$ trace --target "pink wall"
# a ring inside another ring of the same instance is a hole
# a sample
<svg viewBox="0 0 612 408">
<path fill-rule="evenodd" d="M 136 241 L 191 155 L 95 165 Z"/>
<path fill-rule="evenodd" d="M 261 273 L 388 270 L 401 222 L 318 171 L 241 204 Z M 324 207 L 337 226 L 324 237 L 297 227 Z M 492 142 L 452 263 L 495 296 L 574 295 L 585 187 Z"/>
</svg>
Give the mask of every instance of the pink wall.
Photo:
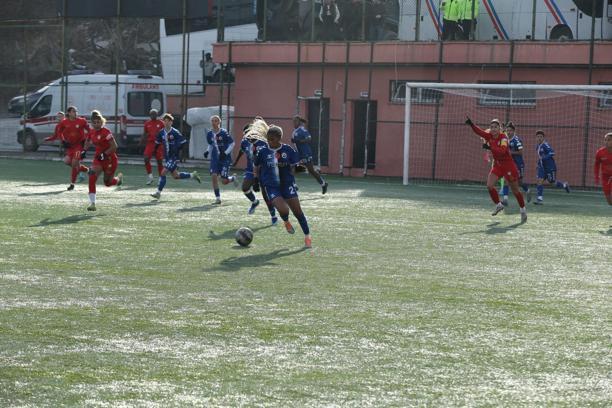
<svg viewBox="0 0 612 408">
<path fill-rule="evenodd" d="M 239 134 L 244 122 L 258 114 L 284 127 L 287 142 L 292 129 L 290 118 L 298 111 L 306 115 L 306 102 L 296 97 L 314 97 L 315 90 L 321 89 L 321 60 L 323 56 L 323 44 L 302 44 L 298 93 L 297 44 L 233 44 L 231 54 L 237 70 L 236 82 L 231 91 L 237 119 L 233 134 Z M 376 167 L 369 174 L 383 176 L 402 176 L 404 105 L 390 102 L 390 80 L 426 80 L 434 82 L 437 78 L 440 43 L 394 43 L 377 43 L 374 47 L 370 99 L 377 101 Z M 340 168 L 343 97 L 347 86 L 347 109 L 344 154 L 344 174 L 362 175 L 362 168 L 353 168 L 354 101 L 362 100 L 360 93 L 368 90 L 369 65 L 371 48 L 369 43 L 350 44 L 349 82 L 345 83 L 346 44 L 329 42 L 325 47 L 324 96 L 330 99 L 330 119 L 329 165 L 322 170 L 337 174 Z M 486 125 L 493 115 L 504 119 L 504 110 L 479 107 L 473 100 L 453 109 L 441 104 L 440 119 L 437 133 L 435 178 L 454 180 L 483 180 L 488 166 L 482 159 L 479 139 L 470 135 L 462 123 L 467 112 Z M 527 42 L 515 44 L 512 82 L 534 82 L 538 84 L 584 84 L 588 82 L 588 43 L 560 43 Z M 534 156 L 533 131 L 545 118 L 554 124 L 579 126 L 580 130 L 560 130 L 550 135 L 550 142 L 558 153 L 559 175 L 574 184 L 581 184 L 584 152 L 584 125 L 582 115 L 565 115 L 563 108 L 548 107 L 544 101 L 535 109 L 513 110 L 511 119 L 515 121 L 527 139 L 528 179 L 533 178 Z M 510 43 L 456 43 L 444 43 L 441 76 L 443 82 L 452 82 L 509 81 Z M 432 176 L 434 142 L 432 125 L 425 124 L 414 127 L 410 156 L 411 177 L 428 178 Z M 596 60 L 608 64 L 612 63 L 612 46 L 607 43 L 595 43 Z M 593 83 L 612 82 L 612 70 L 596 67 L 593 72 Z M 612 124 L 612 109 L 593 111 L 593 122 Z M 589 161 L 595 146 L 600 144 L 601 137 L 600 130 L 589 133 L 587 143 Z M 430 122 L 434 116 L 435 106 L 421 104 L 415 114 Z M 229 44 L 216 44 L 214 54 L 217 62 L 227 62 Z M 588 164 L 587 184 L 592 181 Z M 570 108 L 579 112 L 583 105 Z"/>
</svg>

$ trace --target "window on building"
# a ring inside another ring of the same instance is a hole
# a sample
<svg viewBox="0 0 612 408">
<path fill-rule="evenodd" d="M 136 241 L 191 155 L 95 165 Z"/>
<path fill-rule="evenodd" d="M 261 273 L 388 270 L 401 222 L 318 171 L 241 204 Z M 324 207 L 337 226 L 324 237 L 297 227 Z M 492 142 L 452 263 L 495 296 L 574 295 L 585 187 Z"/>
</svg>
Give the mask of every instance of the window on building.
<svg viewBox="0 0 612 408">
<path fill-rule="evenodd" d="M 424 88 L 411 88 L 411 102 L 421 104 L 434 104 L 439 103 L 442 97 L 442 92 L 436 89 Z M 406 100 L 406 82 L 426 82 L 424 81 L 400 80 L 392 80 L 390 83 L 390 102 L 403 104 Z"/>
<path fill-rule="evenodd" d="M 519 106 L 532 107 L 536 105 L 536 90 L 532 89 L 481 89 L 478 103 L 482 106 Z M 509 84 L 506 82 L 480 82 L 484 84 Z M 535 84 L 535 82 L 513 82 L 513 84 Z"/>
</svg>

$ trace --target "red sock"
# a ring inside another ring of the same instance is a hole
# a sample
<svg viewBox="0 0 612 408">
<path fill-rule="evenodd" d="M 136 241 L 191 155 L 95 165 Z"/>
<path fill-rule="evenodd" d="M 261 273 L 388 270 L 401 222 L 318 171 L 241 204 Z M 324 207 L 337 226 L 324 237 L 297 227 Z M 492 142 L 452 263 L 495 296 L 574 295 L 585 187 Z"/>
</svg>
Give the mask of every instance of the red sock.
<svg viewBox="0 0 612 408">
<path fill-rule="evenodd" d="M 105 185 L 108 187 L 112 186 L 117 185 L 118 181 L 118 178 L 116 177 L 114 177 L 108 181 L 109 182 L 105 181 Z"/>
<path fill-rule="evenodd" d="M 496 189 L 494 188 L 488 188 L 489 193 L 492 200 L 495 204 L 498 204 L 500 201 L 498 193 Z"/>
<path fill-rule="evenodd" d="M 90 174 L 89 177 L 89 193 L 96 193 L 96 187 L 97 175 L 95 174 Z"/>
<path fill-rule="evenodd" d="M 152 166 L 150 162 L 148 161 L 145 162 L 145 167 L 147 174 L 151 174 L 152 172 Z"/>
<path fill-rule="evenodd" d="M 525 202 L 522 193 L 519 191 L 515 196 L 520 208 L 522 208 L 525 206 Z"/>
<path fill-rule="evenodd" d="M 80 172 L 88 172 L 89 168 L 82 164 L 80 164 L 79 171 Z"/>
<path fill-rule="evenodd" d="M 77 175 L 80 169 L 72 167 L 74 168 L 71 168 L 71 184 L 74 184 L 76 180 Z"/>
<path fill-rule="evenodd" d="M 163 167 L 163 162 L 159 161 L 158 160 L 158 165 L 157 167 L 158 171 L 158 175 L 160 176 L 162 175 Z"/>
</svg>

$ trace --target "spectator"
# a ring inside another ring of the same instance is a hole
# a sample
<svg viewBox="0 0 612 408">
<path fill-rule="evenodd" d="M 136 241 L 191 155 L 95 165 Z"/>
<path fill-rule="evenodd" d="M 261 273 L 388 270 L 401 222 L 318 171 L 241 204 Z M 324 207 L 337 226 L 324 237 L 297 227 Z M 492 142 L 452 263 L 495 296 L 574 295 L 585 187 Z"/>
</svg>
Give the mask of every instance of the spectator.
<svg viewBox="0 0 612 408">
<path fill-rule="evenodd" d="M 340 11 L 335 1 L 336 0 L 324 0 L 319 13 L 319 19 L 322 24 L 320 40 L 331 41 L 339 39 L 340 29 Z"/>
<path fill-rule="evenodd" d="M 342 22 L 344 34 L 346 40 L 365 40 L 362 34 L 363 18 L 363 0 L 345 0 L 342 9 L 343 13 Z"/>
<path fill-rule="evenodd" d="M 303 40 L 310 40 L 312 28 L 312 23 L 313 13 L 312 15 L 313 0 L 298 0 L 298 37 Z"/>
<path fill-rule="evenodd" d="M 443 27 L 442 40 L 453 40 L 462 38 L 462 34 L 459 30 L 461 29 L 459 23 L 459 0 L 444 0 L 442 4 L 443 18 Z"/>
<path fill-rule="evenodd" d="M 459 21 L 462 32 L 463 39 L 470 40 L 474 40 L 474 32 L 476 27 L 477 19 L 479 12 L 479 0 L 459 0 Z"/>
<path fill-rule="evenodd" d="M 205 52 L 205 58 L 203 62 L 204 79 L 204 83 L 213 82 L 213 78 L 214 68 L 215 65 L 212 59 L 211 53 L 207 52 L 206 54 Z"/>
<path fill-rule="evenodd" d="M 385 8 L 384 0 L 372 0 L 367 2 L 367 16 L 368 40 L 372 41 L 383 40 L 385 36 L 384 28 Z"/>
</svg>

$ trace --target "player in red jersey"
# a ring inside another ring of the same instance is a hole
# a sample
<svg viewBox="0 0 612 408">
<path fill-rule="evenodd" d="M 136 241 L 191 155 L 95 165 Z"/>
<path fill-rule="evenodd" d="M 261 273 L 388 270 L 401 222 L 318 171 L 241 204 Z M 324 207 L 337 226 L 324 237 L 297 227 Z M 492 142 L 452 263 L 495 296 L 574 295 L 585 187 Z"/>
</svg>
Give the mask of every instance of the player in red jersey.
<svg viewBox="0 0 612 408">
<path fill-rule="evenodd" d="M 89 172 L 89 194 L 90 204 L 87 209 L 90 211 L 96 211 L 96 183 L 97 179 L 102 172 L 104 173 L 104 184 L 109 187 L 115 185 L 122 185 L 123 173 L 118 173 L 117 177 L 114 176 L 118 164 L 117 149 L 117 144 L 110 130 L 105 127 L 106 119 L 101 115 L 99 111 L 93 110 L 91 116 L 91 120 L 93 128 L 90 133 L 86 146 L 93 144 L 96 149 L 91 169 Z"/>
<path fill-rule="evenodd" d="M 55 127 L 54 132 L 54 134 L 44 139 L 45 143 L 46 142 L 57 140 L 61 140 L 61 135 L 59 132 L 60 124 L 65 117 L 65 116 L 64 112 L 60 111 L 56 113 L 56 118 L 58 122 Z"/>
<path fill-rule="evenodd" d="M 473 123 L 469 116 L 465 123 L 470 126 L 475 133 L 486 141 L 493 157 L 494 163 L 489 173 L 487 180 L 487 187 L 492 200 L 496 205 L 492 215 L 496 215 L 505 208 L 501 202 L 497 191 L 495 185 L 500 178 L 505 178 L 517 200 L 520 208 L 521 222 L 527 222 L 527 216 L 524 199 L 518 185 L 519 173 L 509 150 L 509 142 L 507 137 L 501 130 L 500 122 L 497 118 L 491 121 L 489 129 L 485 131 Z"/>
<path fill-rule="evenodd" d="M 609 205 L 612 205 L 612 131 L 604 136 L 605 146 L 597 150 L 595 158 L 594 170 L 595 180 L 597 184 L 601 182 L 603 189 L 603 191 Z"/>
<path fill-rule="evenodd" d="M 65 149 L 64 163 L 72 167 L 70 183 L 67 190 L 73 190 L 76 179 L 79 172 L 86 172 L 90 169 L 80 163 L 85 153 L 84 145 L 90 128 L 86 119 L 77 116 L 77 107 L 71 106 L 67 110 L 67 117 L 60 122 L 56 127 L 56 131 L 61 137 L 62 143 Z"/>
<path fill-rule="evenodd" d="M 159 144 L 156 144 L 156 139 L 158 134 L 164 127 L 164 122 L 158 118 L 158 111 L 155 109 L 151 109 L 149 113 L 150 119 L 144 123 L 144 130 L 140 142 L 141 145 L 146 144 L 143 155 L 144 159 L 145 167 L 148 177 L 146 184 L 150 185 L 153 181 L 152 167 L 150 161 L 154 154 L 156 156 L 158 175 L 160 175 L 164 167 L 163 164 L 164 154 L 162 149 Z"/>
</svg>

